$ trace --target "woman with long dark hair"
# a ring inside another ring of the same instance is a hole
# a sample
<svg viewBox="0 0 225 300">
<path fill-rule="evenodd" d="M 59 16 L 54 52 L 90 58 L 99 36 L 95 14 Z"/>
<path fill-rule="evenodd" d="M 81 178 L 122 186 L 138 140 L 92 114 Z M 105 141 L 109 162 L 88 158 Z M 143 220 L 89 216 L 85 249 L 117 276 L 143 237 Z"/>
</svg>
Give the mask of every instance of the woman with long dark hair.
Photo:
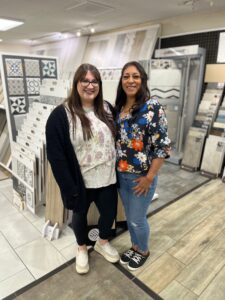
<svg viewBox="0 0 225 300">
<path fill-rule="evenodd" d="M 46 130 L 47 155 L 55 178 L 59 186 L 61 193 L 64 206 L 68 209 L 73 210 L 72 224 L 78 245 L 78 249 L 76 257 L 76 271 L 81 274 L 88 272 L 89 268 L 87 246 L 87 215 L 90 204 L 94 201 L 100 213 L 99 222 L 99 238 L 94 246 L 95 250 L 101 254 L 109 261 L 115 264 L 119 259 L 119 255 L 116 249 L 112 247 L 108 241 L 111 232 L 111 228 L 116 217 L 117 201 L 117 196 L 115 166 L 116 155 L 115 152 L 115 127 L 109 103 L 103 100 L 102 91 L 102 83 L 99 71 L 92 64 L 82 64 L 77 70 L 74 76 L 72 89 L 70 95 L 63 104 L 56 107 L 51 114 L 47 122 Z"/>
<path fill-rule="evenodd" d="M 117 156 L 117 167 L 119 183 L 119 191 L 125 211 L 129 233 L 130 233 L 132 247 L 123 253 L 120 260 L 121 264 L 128 264 L 128 269 L 135 270 L 142 266 L 148 258 L 150 253 L 148 245 L 150 230 L 146 215 L 148 208 L 153 197 L 156 187 L 158 178 L 157 174 L 164 161 L 165 158 L 169 157 L 170 143 L 167 133 L 167 122 L 163 108 L 156 99 L 152 99 L 147 85 L 147 75 L 144 69 L 138 62 L 133 61 L 128 63 L 123 67 L 117 90 L 116 104 L 117 118 L 117 136 L 116 140 Z"/>
</svg>

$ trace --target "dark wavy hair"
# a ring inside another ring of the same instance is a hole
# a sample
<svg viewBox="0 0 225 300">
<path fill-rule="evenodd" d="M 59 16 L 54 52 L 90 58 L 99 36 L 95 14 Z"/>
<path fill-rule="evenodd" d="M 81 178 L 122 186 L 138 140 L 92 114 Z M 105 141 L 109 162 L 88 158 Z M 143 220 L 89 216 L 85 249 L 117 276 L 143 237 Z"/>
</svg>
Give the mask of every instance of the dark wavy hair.
<svg viewBox="0 0 225 300">
<path fill-rule="evenodd" d="M 75 73 L 73 80 L 72 90 L 69 96 L 65 101 L 71 114 L 73 123 L 75 130 L 76 124 L 76 117 L 79 117 L 82 127 L 84 140 L 89 140 L 93 135 L 91 130 L 91 126 L 90 121 L 86 116 L 84 109 L 83 110 L 81 99 L 77 89 L 78 82 L 84 79 L 88 71 L 92 72 L 91 73 L 99 83 L 99 92 L 94 101 L 94 112 L 96 116 L 108 126 L 114 137 L 115 135 L 115 128 L 113 119 L 111 115 L 105 111 L 104 106 L 103 96 L 102 89 L 102 82 L 100 74 L 97 68 L 90 64 L 83 64 L 78 67 Z"/>
<path fill-rule="evenodd" d="M 140 106 L 147 101 L 150 97 L 150 93 L 149 89 L 147 85 L 148 76 L 141 64 L 135 61 L 131 61 L 131 62 L 126 63 L 123 67 L 117 90 L 117 94 L 116 98 L 115 105 L 116 112 L 120 112 L 122 107 L 126 104 L 127 97 L 126 94 L 123 89 L 122 84 L 122 78 L 124 74 L 124 73 L 128 67 L 133 66 L 139 71 L 141 78 L 141 86 L 139 90 L 136 95 L 136 100 L 134 105 L 132 108 L 132 115 L 136 115 L 134 113 L 138 111 Z"/>
</svg>

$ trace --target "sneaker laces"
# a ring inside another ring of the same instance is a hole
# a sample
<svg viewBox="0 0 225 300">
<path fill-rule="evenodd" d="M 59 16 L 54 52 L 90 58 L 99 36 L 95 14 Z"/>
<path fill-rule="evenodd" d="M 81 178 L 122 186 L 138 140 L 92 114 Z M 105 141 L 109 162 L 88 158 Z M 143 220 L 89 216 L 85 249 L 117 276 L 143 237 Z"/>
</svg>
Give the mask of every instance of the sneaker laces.
<svg viewBox="0 0 225 300">
<path fill-rule="evenodd" d="M 137 253 L 135 253 L 135 254 L 132 258 L 132 260 L 138 264 L 139 264 L 141 260 L 143 257 L 141 254 Z"/>
<path fill-rule="evenodd" d="M 134 252 L 134 250 L 130 249 L 128 250 L 123 254 L 127 257 L 130 258 L 133 256 Z"/>
</svg>

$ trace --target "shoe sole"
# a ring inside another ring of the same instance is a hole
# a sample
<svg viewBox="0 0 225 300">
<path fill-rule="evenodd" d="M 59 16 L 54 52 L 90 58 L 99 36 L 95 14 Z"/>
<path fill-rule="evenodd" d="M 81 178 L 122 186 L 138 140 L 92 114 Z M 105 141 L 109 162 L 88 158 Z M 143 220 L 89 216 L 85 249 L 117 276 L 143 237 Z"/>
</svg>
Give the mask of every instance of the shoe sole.
<svg viewBox="0 0 225 300">
<path fill-rule="evenodd" d="M 85 266 L 86 267 L 81 267 L 76 265 L 76 272 L 79 274 L 84 274 L 88 273 L 89 269 L 89 265 Z"/>
<path fill-rule="evenodd" d="M 112 257 L 107 254 L 103 251 L 102 250 L 98 245 L 95 245 L 94 248 L 94 250 L 100 254 L 108 261 L 112 263 L 114 263 L 118 262 L 120 258 L 118 257 L 114 258 L 116 257 Z"/>
<path fill-rule="evenodd" d="M 134 271 L 138 270 L 143 267 L 148 260 L 150 258 L 146 259 L 145 263 L 141 266 L 136 268 L 130 267 L 128 264 L 127 268 L 132 271 Z"/>
<path fill-rule="evenodd" d="M 130 261 L 126 262 L 125 262 L 120 259 L 120 263 L 123 265 L 127 265 L 129 262 Z"/>
</svg>

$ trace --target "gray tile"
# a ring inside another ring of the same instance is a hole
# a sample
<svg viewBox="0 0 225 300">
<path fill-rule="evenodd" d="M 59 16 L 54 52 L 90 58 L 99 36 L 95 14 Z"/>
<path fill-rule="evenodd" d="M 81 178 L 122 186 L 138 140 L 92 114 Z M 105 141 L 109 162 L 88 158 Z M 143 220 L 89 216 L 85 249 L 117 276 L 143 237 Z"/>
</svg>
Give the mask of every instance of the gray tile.
<svg viewBox="0 0 225 300">
<path fill-rule="evenodd" d="M 99 255 L 94 252 L 92 252 L 90 256 L 90 270 L 88 274 L 81 276 L 75 272 L 74 264 L 68 267 L 19 296 L 17 299 L 42 299 L 47 300 L 58 299 L 62 300 L 67 299 L 79 299 L 106 300 L 104 299 L 110 300 L 121 299 L 127 300 L 138 299 L 146 300 L 148 299 L 153 299 L 148 295 L 129 279 L 125 276 L 114 266 L 106 261 Z"/>
</svg>

